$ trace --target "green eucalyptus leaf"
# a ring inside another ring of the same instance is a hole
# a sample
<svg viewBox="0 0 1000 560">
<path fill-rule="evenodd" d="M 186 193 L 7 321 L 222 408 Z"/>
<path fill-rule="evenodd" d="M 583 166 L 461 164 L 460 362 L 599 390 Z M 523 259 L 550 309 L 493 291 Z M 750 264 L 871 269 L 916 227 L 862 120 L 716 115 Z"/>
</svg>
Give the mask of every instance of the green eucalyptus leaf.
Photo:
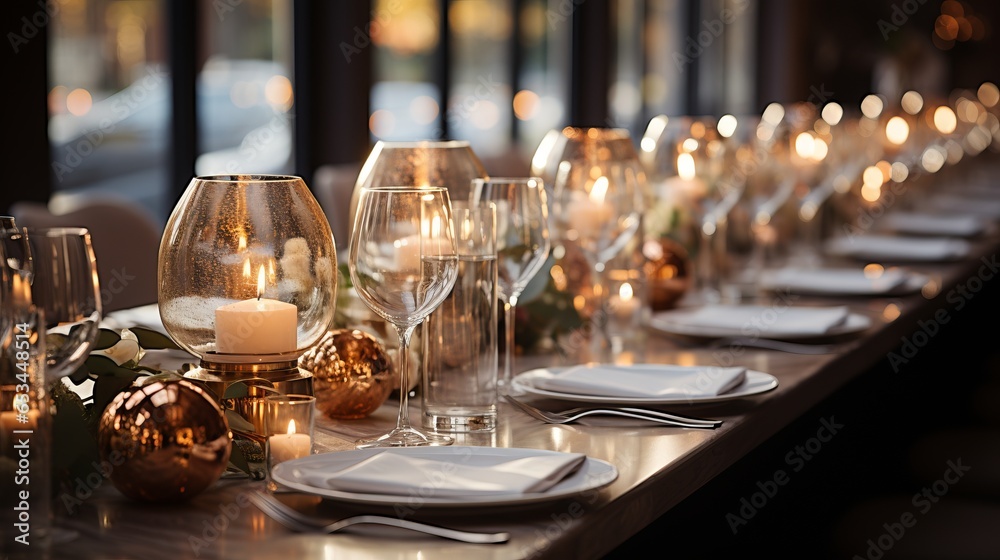
<svg viewBox="0 0 1000 560">
<path fill-rule="evenodd" d="M 244 382 L 237 382 L 229 385 L 224 392 L 223 399 L 245 398 L 249 393 L 249 388 Z"/>
<path fill-rule="evenodd" d="M 180 349 L 180 347 L 169 337 L 157 331 L 143 327 L 130 327 L 130 331 L 134 333 L 138 339 L 140 346 L 144 349 Z"/>
<path fill-rule="evenodd" d="M 63 347 L 68 339 L 68 336 L 64 334 L 58 333 L 47 332 L 45 335 L 46 347 L 51 348 L 59 348 Z"/>
<path fill-rule="evenodd" d="M 223 395 L 223 399 L 241 398 L 249 395 L 251 386 L 263 391 L 278 394 L 281 392 L 274 389 L 271 382 L 262 378 L 248 378 L 231 384 L 227 387 Z"/>
<path fill-rule="evenodd" d="M 92 350 L 103 350 L 111 347 L 118 343 L 121 339 L 120 334 L 112 330 L 104 328 L 100 328 L 98 334 L 98 335 Z"/>
<path fill-rule="evenodd" d="M 233 441 L 231 453 L 229 461 L 231 466 L 245 473 L 250 474 L 250 468 L 247 460 L 243 452 L 242 446 L 237 444 L 237 441 Z"/>
<path fill-rule="evenodd" d="M 227 408 L 225 411 L 225 415 L 231 429 L 247 432 L 255 432 L 255 428 L 254 425 L 241 416 L 236 411 Z"/>
<path fill-rule="evenodd" d="M 100 375 L 95 382 L 93 395 L 94 401 L 94 408 L 99 414 L 102 413 L 118 394 L 132 386 L 135 380 L 139 375 L 132 371 L 131 377 L 124 375 Z"/>
<path fill-rule="evenodd" d="M 135 383 L 140 386 L 141 386 L 160 381 L 170 381 L 184 378 L 180 375 L 174 372 L 158 372 L 149 368 L 144 368 L 155 373 L 152 375 L 139 375 Z"/>
<path fill-rule="evenodd" d="M 90 379 L 90 372 L 85 362 L 80 364 L 80 365 L 73 373 L 68 376 L 68 379 L 75 385 L 79 385 Z"/>
</svg>

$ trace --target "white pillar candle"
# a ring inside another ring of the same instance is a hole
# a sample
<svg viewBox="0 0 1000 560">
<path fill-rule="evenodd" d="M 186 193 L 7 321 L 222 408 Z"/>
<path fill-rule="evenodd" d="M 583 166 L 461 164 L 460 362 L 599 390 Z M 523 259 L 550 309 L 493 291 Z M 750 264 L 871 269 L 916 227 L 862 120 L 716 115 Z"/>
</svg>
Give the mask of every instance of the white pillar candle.
<svg viewBox="0 0 1000 560">
<path fill-rule="evenodd" d="M 601 231 L 605 224 L 614 218 L 612 207 L 604 202 L 608 186 L 608 179 L 602 176 L 595 180 L 590 192 L 585 196 L 581 193 L 573 193 L 576 195 L 569 202 L 566 209 L 568 225 L 578 232 L 581 237 L 588 238 Z"/>
<path fill-rule="evenodd" d="M 310 435 L 305 433 L 295 433 L 295 425 L 294 420 L 290 420 L 288 429 L 289 433 L 271 435 L 268 440 L 271 463 L 276 464 L 293 459 L 308 456 L 311 452 L 312 443 Z"/>
<path fill-rule="evenodd" d="M 258 297 L 221 306 L 216 309 L 215 316 L 216 349 L 218 353 L 235 354 L 273 354 L 297 351 L 297 308 L 293 304 L 260 297 L 264 290 L 264 270 L 262 266 L 258 279 Z"/>
</svg>

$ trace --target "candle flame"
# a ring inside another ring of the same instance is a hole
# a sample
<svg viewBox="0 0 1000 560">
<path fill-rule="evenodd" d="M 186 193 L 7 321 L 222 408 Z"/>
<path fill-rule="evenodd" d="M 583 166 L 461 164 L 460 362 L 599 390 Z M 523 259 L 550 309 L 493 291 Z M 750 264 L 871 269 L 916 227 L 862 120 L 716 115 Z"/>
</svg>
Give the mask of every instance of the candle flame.
<svg viewBox="0 0 1000 560">
<path fill-rule="evenodd" d="M 596 204 L 603 204 L 609 185 L 608 179 L 604 176 L 599 176 L 594 182 L 589 195 L 590 200 Z"/>
<path fill-rule="evenodd" d="M 288 428 L 287 432 L 288 434 L 292 434 L 296 433 L 296 428 L 294 420 L 289 420 Z"/>
<path fill-rule="evenodd" d="M 252 271 L 251 263 L 249 258 L 244 260 L 243 269 L 243 273 L 244 277 L 248 279 L 251 277 Z"/>
<path fill-rule="evenodd" d="M 798 156 L 803 159 L 811 159 L 814 148 L 814 138 L 809 132 L 803 132 L 796 136 L 794 144 L 795 150 Z"/>
<path fill-rule="evenodd" d="M 693 156 L 689 153 L 680 153 L 677 158 L 677 171 L 680 178 L 687 181 L 693 180 L 696 175 L 695 162 Z"/>
<path fill-rule="evenodd" d="M 265 289 L 265 273 L 264 266 L 260 265 L 257 283 L 257 298 L 259 299 L 263 297 Z"/>
<path fill-rule="evenodd" d="M 630 283 L 626 282 L 620 286 L 619 293 L 620 301 L 625 302 L 630 301 L 633 297 L 634 293 Z"/>
<path fill-rule="evenodd" d="M 895 145 L 902 145 L 906 140 L 909 134 L 909 125 L 902 117 L 894 116 L 887 122 L 886 129 L 886 137 L 888 141 Z"/>
</svg>

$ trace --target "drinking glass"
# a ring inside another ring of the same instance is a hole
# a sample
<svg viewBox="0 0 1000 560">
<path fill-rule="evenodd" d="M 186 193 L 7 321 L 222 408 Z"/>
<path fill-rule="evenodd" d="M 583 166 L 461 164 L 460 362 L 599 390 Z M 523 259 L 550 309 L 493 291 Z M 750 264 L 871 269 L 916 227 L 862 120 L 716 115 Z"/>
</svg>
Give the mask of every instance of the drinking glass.
<svg viewBox="0 0 1000 560">
<path fill-rule="evenodd" d="M 499 297 L 504 305 L 505 337 L 504 364 L 502 374 L 498 383 L 500 392 L 509 391 L 513 373 L 515 308 L 519 298 L 530 281 L 544 265 L 550 250 L 547 200 L 542 179 L 537 177 L 473 179 L 472 199 L 474 204 L 489 200 L 496 204 L 496 212 Z"/>
<path fill-rule="evenodd" d="M 643 176 L 641 170 L 636 171 L 637 160 L 627 160 L 610 157 L 595 143 L 584 143 L 573 157 L 560 162 L 554 186 L 553 216 L 560 240 L 575 244 L 586 259 L 597 281 L 593 285 L 597 301 L 597 308 L 593 317 L 600 338 L 590 341 L 600 345 L 599 350 L 610 348 L 611 341 L 608 331 L 608 315 L 607 264 L 626 248 L 636 238 L 641 226 L 641 208 L 644 202 Z"/>
<path fill-rule="evenodd" d="M 95 255 L 89 231 L 85 228 L 73 227 L 29 227 L 24 229 L 31 255 L 32 265 L 31 291 L 34 303 L 43 312 L 45 323 L 46 349 L 46 377 L 51 381 L 70 375 L 86 360 L 96 341 L 102 314 L 102 308 Z"/>
<path fill-rule="evenodd" d="M 356 441 L 357 448 L 433 445 L 447 445 L 453 442 L 451 437 L 421 432 L 410 425 L 408 414 L 408 357 L 411 338 L 416 326 L 441 304 L 452 290 L 458 276 L 458 259 L 451 215 L 451 204 L 447 189 L 440 187 L 373 187 L 361 189 L 356 218 L 350 241 L 349 262 L 352 281 L 360 297 L 374 312 L 394 326 L 399 342 L 400 400 L 397 426 L 383 436 Z"/>
</svg>

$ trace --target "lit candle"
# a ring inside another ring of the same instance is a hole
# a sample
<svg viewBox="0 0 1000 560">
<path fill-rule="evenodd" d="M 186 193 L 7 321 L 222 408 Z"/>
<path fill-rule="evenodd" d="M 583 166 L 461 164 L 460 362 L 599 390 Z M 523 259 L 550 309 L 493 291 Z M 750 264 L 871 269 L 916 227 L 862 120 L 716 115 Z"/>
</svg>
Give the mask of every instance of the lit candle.
<svg viewBox="0 0 1000 560">
<path fill-rule="evenodd" d="M 620 286 L 618 295 L 612 295 L 609 299 L 609 309 L 615 316 L 624 321 L 631 321 L 635 316 L 636 312 L 639 308 L 639 301 L 634 295 L 634 291 L 630 283 L 624 282 Z"/>
<path fill-rule="evenodd" d="M 695 161 L 691 153 L 685 152 L 678 155 L 676 163 L 677 176 L 669 177 L 664 180 L 661 186 L 661 196 L 669 196 L 680 198 L 686 204 L 694 204 L 703 199 L 708 192 L 708 188 L 705 182 L 697 176 Z"/>
<path fill-rule="evenodd" d="M 297 349 L 297 307 L 292 304 L 262 297 L 265 286 L 265 271 L 262 265 L 258 273 L 257 298 L 250 299 L 217 307 L 215 314 L 216 348 L 219 353 L 234 354 L 271 354 L 293 352 Z"/>
<path fill-rule="evenodd" d="M 396 259 L 396 270 L 403 272 L 411 272 L 420 270 L 421 260 L 420 248 L 421 238 L 419 235 L 411 235 L 395 240 L 393 243 Z"/>
<path fill-rule="evenodd" d="M 613 218 L 613 209 L 605 203 L 605 196 L 609 185 L 607 177 L 601 176 L 594 181 L 588 194 L 584 196 L 579 193 L 570 201 L 567 207 L 567 217 L 570 228 L 575 230 L 583 237 L 589 237 L 601 230 L 607 222 Z"/>
<path fill-rule="evenodd" d="M 312 444 L 310 435 L 305 433 L 296 433 L 296 428 L 294 420 L 290 420 L 288 426 L 288 433 L 282 434 L 276 434 L 269 437 L 269 447 L 272 465 L 293 459 L 308 456 L 311 452 L 311 448 Z"/>
</svg>

